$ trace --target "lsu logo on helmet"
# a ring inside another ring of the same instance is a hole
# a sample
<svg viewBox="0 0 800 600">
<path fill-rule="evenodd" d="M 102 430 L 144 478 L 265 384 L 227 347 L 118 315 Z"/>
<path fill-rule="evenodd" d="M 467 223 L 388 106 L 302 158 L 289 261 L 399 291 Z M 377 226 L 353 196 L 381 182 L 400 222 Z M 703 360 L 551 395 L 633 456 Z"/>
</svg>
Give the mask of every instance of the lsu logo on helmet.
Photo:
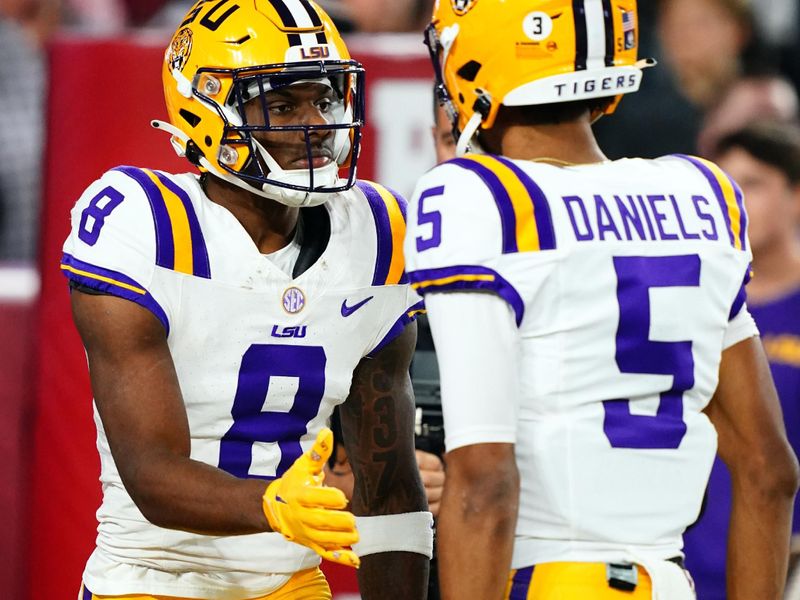
<svg viewBox="0 0 800 600">
<path fill-rule="evenodd" d="M 455 14 L 460 16 L 465 14 L 472 9 L 478 0 L 451 0 L 453 10 Z"/>
<path fill-rule="evenodd" d="M 166 61 L 169 65 L 171 70 L 176 69 L 179 71 L 183 70 L 190 55 L 192 50 L 192 31 L 188 28 L 181 28 L 175 35 L 168 49 Z"/>
</svg>

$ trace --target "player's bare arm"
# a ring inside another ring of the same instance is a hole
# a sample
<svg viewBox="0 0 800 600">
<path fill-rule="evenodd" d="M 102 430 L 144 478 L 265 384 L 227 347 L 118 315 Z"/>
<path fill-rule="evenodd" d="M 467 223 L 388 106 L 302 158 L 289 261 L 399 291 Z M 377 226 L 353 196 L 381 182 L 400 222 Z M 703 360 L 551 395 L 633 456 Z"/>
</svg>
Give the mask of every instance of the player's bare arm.
<svg viewBox="0 0 800 600">
<path fill-rule="evenodd" d="M 214 535 L 246 534 L 270 530 L 261 507 L 261 498 L 265 486 L 263 481 L 238 479 L 221 470 L 190 459 L 190 434 L 181 392 L 163 327 L 149 311 L 124 299 L 103 295 L 92 295 L 72 291 L 73 316 L 87 352 L 92 386 L 98 411 L 103 422 L 110 447 L 124 485 L 139 509 L 149 521 L 158 526 Z"/>
<path fill-rule="evenodd" d="M 778 400 L 759 338 L 753 337 L 732 346 L 723 353 L 718 388 L 706 412 L 718 431 L 719 455 L 728 466 L 732 477 L 733 499 L 728 548 L 727 583 L 729 600 L 763 599 L 774 600 L 782 598 L 787 569 L 793 500 L 798 486 L 798 465 L 787 439 Z"/>
<path fill-rule="evenodd" d="M 457 599 L 470 597 L 492 600 L 501 598 L 510 568 L 519 497 L 519 477 L 512 444 L 493 443 L 464 446 L 447 453 L 447 481 L 443 497 L 441 515 L 437 532 L 441 549 L 439 554 L 441 591 L 443 599 Z"/>
<path fill-rule="evenodd" d="M 355 477 L 351 509 L 358 516 L 396 515 L 427 510 L 427 505 L 414 454 L 414 406 L 409 367 L 416 340 L 416 324 L 412 323 L 392 342 L 371 358 L 363 359 L 354 373 L 350 395 L 340 411 L 345 444 Z M 359 575 L 360 590 L 364 599 L 409 599 L 424 598 L 427 590 L 428 557 L 412 552 L 381 552 L 363 557 Z"/>
<path fill-rule="evenodd" d="M 345 512 L 329 513 L 324 532 L 308 531 L 304 526 L 302 510 L 298 511 L 290 500 L 293 489 L 283 489 L 281 493 L 287 501 L 283 511 L 296 514 L 280 514 L 273 518 L 286 526 L 271 528 L 262 508 L 266 485 L 262 480 L 237 478 L 221 470 L 190 458 L 190 433 L 180 388 L 163 327 L 150 312 L 126 300 L 104 295 L 90 295 L 75 291 L 72 295 L 73 315 L 86 348 L 96 404 L 122 481 L 135 504 L 150 522 L 161 527 L 184 530 L 207 535 L 236 535 L 276 530 L 328 557 L 349 564 L 358 563 L 352 552 L 340 552 L 341 546 L 354 542 L 352 516 Z M 346 505 L 342 492 L 325 489 L 322 493 L 342 496 L 319 499 L 337 509 Z M 303 479 L 301 475 L 283 483 L 293 484 Z M 327 556 L 331 551 L 339 551 L 339 557 Z M 277 483 L 287 479 L 290 470 Z M 337 539 L 343 533 L 348 539 Z M 326 456 L 319 461 L 322 468 Z"/>
</svg>

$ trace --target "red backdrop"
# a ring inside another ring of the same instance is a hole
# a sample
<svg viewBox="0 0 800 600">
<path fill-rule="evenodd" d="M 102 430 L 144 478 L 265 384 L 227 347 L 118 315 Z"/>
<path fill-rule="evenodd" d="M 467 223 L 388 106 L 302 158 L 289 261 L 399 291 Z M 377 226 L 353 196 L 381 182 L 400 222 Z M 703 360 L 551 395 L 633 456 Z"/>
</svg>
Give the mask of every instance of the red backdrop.
<svg viewBox="0 0 800 600">
<path fill-rule="evenodd" d="M 30 488 L 24 496 L 29 509 L 28 536 L 17 547 L 27 548 L 25 591 L 17 597 L 33 600 L 75 600 L 85 560 L 92 550 L 95 534 L 95 511 L 100 502 L 99 469 L 85 356 L 70 316 L 67 286 L 59 271 L 60 250 L 69 228 L 69 210 L 85 187 L 107 169 L 123 163 L 180 172 L 190 165 L 173 154 L 167 135 L 149 128 L 150 118 L 165 118 L 160 79 L 160 63 L 166 38 L 151 39 L 96 41 L 68 38 L 57 41 L 50 50 L 50 82 L 40 265 L 42 281 L 34 359 L 36 393 Z M 399 40 L 355 41 L 353 55 L 367 66 L 368 105 L 374 86 L 380 86 L 382 97 L 396 99 L 415 115 L 417 129 L 424 129 L 431 120 L 430 97 L 420 103 L 420 90 L 430 89 L 428 63 L 416 38 Z M 383 131 L 367 126 L 359 176 L 372 178 L 379 162 L 377 153 Z M 336 570 L 331 575 L 335 592 L 352 590 L 352 572 Z M 410 169 L 400 160 L 387 163 L 407 176 Z M 413 155 L 413 146 L 407 152 L 393 143 L 390 150 L 398 156 Z M 409 82 L 416 91 L 403 101 Z M 398 93 L 391 93 L 396 81 Z M 419 157 L 413 167 L 419 170 Z"/>
</svg>

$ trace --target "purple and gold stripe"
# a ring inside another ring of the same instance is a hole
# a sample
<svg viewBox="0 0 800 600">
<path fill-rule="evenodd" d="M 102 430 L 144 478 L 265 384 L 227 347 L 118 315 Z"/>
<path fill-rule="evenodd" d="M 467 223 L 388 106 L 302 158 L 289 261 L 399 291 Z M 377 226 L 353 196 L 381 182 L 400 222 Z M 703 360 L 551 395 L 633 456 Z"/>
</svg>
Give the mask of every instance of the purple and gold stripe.
<svg viewBox="0 0 800 600">
<path fill-rule="evenodd" d="M 423 296 L 428 293 L 465 290 L 470 291 L 490 291 L 495 293 L 505 300 L 513 309 L 518 327 L 524 316 L 525 305 L 520 295 L 515 288 L 496 271 L 482 266 L 455 266 L 442 268 L 412 271 L 409 275 L 412 287 Z"/>
<path fill-rule="evenodd" d="M 376 183 L 359 180 L 356 184 L 367 199 L 375 222 L 377 237 L 377 253 L 372 285 L 377 286 L 402 284 L 408 281 L 404 272 L 403 243 L 406 227 L 406 202 L 399 195 Z"/>
<path fill-rule="evenodd" d="M 171 194 L 180 201 L 181 206 L 176 208 L 177 217 L 183 225 L 188 225 L 189 235 L 189 242 L 192 258 L 191 271 L 193 275 L 203 278 L 211 279 L 210 266 L 208 252 L 197 215 L 188 193 L 163 173 L 158 171 L 154 173 L 160 183 L 166 190 L 165 197 Z M 185 221 L 182 219 L 185 211 Z M 179 210 L 182 206 L 183 211 Z"/>
<path fill-rule="evenodd" d="M 126 166 L 114 169 L 130 177 L 142 187 L 149 201 L 155 224 L 156 240 L 156 265 L 179 272 L 204 278 L 210 278 L 210 268 L 207 248 L 195 210 L 187 193 L 162 173 L 149 170 Z"/>
<path fill-rule="evenodd" d="M 720 206 L 728 230 L 730 241 L 733 247 L 740 250 L 746 249 L 747 243 L 746 233 L 747 229 L 747 216 L 744 205 L 742 192 L 738 185 L 720 168 L 712 162 L 698 157 L 677 154 L 676 156 L 693 164 L 702 174 L 708 182 Z"/>
<path fill-rule="evenodd" d="M 415 320 L 419 315 L 425 313 L 424 301 L 420 301 L 408 309 L 393 325 L 384 337 L 366 356 L 372 358 L 383 348 L 400 335 L 408 324 Z"/>
<path fill-rule="evenodd" d="M 116 296 L 136 303 L 150 311 L 163 325 L 168 336 L 170 330 L 168 317 L 163 309 L 148 291 L 140 284 L 131 278 L 119 272 L 97 266 L 77 259 L 73 256 L 65 253 L 62 257 L 60 268 L 66 277 L 71 281 L 102 293 Z"/>
<path fill-rule="evenodd" d="M 469 155 L 449 162 L 473 172 L 483 180 L 492 194 L 500 215 L 502 235 L 502 250 L 503 254 L 556 249 L 556 240 L 549 205 L 543 192 L 530 176 L 510 160 L 500 157 L 488 155 Z"/>
<path fill-rule="evenodd" d="M 505 598 L 508 600 L 527 600 L 534 569 L 534 565 L 519 569 L 513 570 L 510 576 Z"/>
</svg>

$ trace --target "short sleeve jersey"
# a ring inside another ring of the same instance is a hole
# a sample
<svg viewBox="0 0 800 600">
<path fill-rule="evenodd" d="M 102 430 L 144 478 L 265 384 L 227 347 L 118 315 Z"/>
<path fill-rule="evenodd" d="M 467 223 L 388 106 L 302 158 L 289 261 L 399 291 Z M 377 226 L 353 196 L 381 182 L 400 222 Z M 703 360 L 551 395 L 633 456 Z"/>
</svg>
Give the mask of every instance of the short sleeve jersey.
<svg viewBox="0 0 800 600">
<path fill-rule="evenodd" d="M 130 300 L 149 310 L 165 329 L 189 421 L 192 458 L 241 477 L 277 478 L 309 447 L 335 407 L 348 397 L 353 370 L 364 357 L 371 356 L 397 336 L 421 308 L 420 300 L 406 282 L 402 252 L 405 217 L 405 200 L 377 184 L 362 181 L 349 191 L 333 196 L 324 206 L 330 221 L 330 239 L 322 255 L 307 271 L 293 279 L 261 254 L 234 214 L 208 199 L 194 174 L 175 175 L 131 167 L 117 167 L 89 187 L 72 210 L 72 231 L 65 243 L 61 269 L 73 284 Z M 95 410 L 104 497 L 98 515 L 97 548 L 88 563 L 83 580 L 94 593 L 115 595 L 134 592 L 169 596 L 250 598 L 267 593 L 294 572 L 320 563 L 317 554 L 274 533 L 227 537 L 205 536 L 153 526 L 143 517 L 122 485 L 101 422 Z M 186 574 L 171 578 L 162 573 Z"/>
<path fill-rule="evenodd" d="M 716 447 L 716 431 L 702 412 L 716 388 L 722 349 L 757 332 L 745 316 L 743 287 L 751 265 L 742 195 L 735 183 L 713 163 L 687 156 L 670 156 L 655 160 L 631 159 L 567 168 L 488 155 L 468 155 L 438 166 L 421 179 L 409 208 L 409 225 L 405 246 L 410 283 L 423 295 L 459 290 L 496 293 L 508 303 L 515 315 L 520 343 L 520 394 L 515 428 L 497 439 L 514 443 L 521 480 L 521 497 L 513 563 L 515 568 L 548 561 L 631 560 L 631 552 L 662 559 L 680 555 L 682 531 L 697 517 Z"/>
</svg>

